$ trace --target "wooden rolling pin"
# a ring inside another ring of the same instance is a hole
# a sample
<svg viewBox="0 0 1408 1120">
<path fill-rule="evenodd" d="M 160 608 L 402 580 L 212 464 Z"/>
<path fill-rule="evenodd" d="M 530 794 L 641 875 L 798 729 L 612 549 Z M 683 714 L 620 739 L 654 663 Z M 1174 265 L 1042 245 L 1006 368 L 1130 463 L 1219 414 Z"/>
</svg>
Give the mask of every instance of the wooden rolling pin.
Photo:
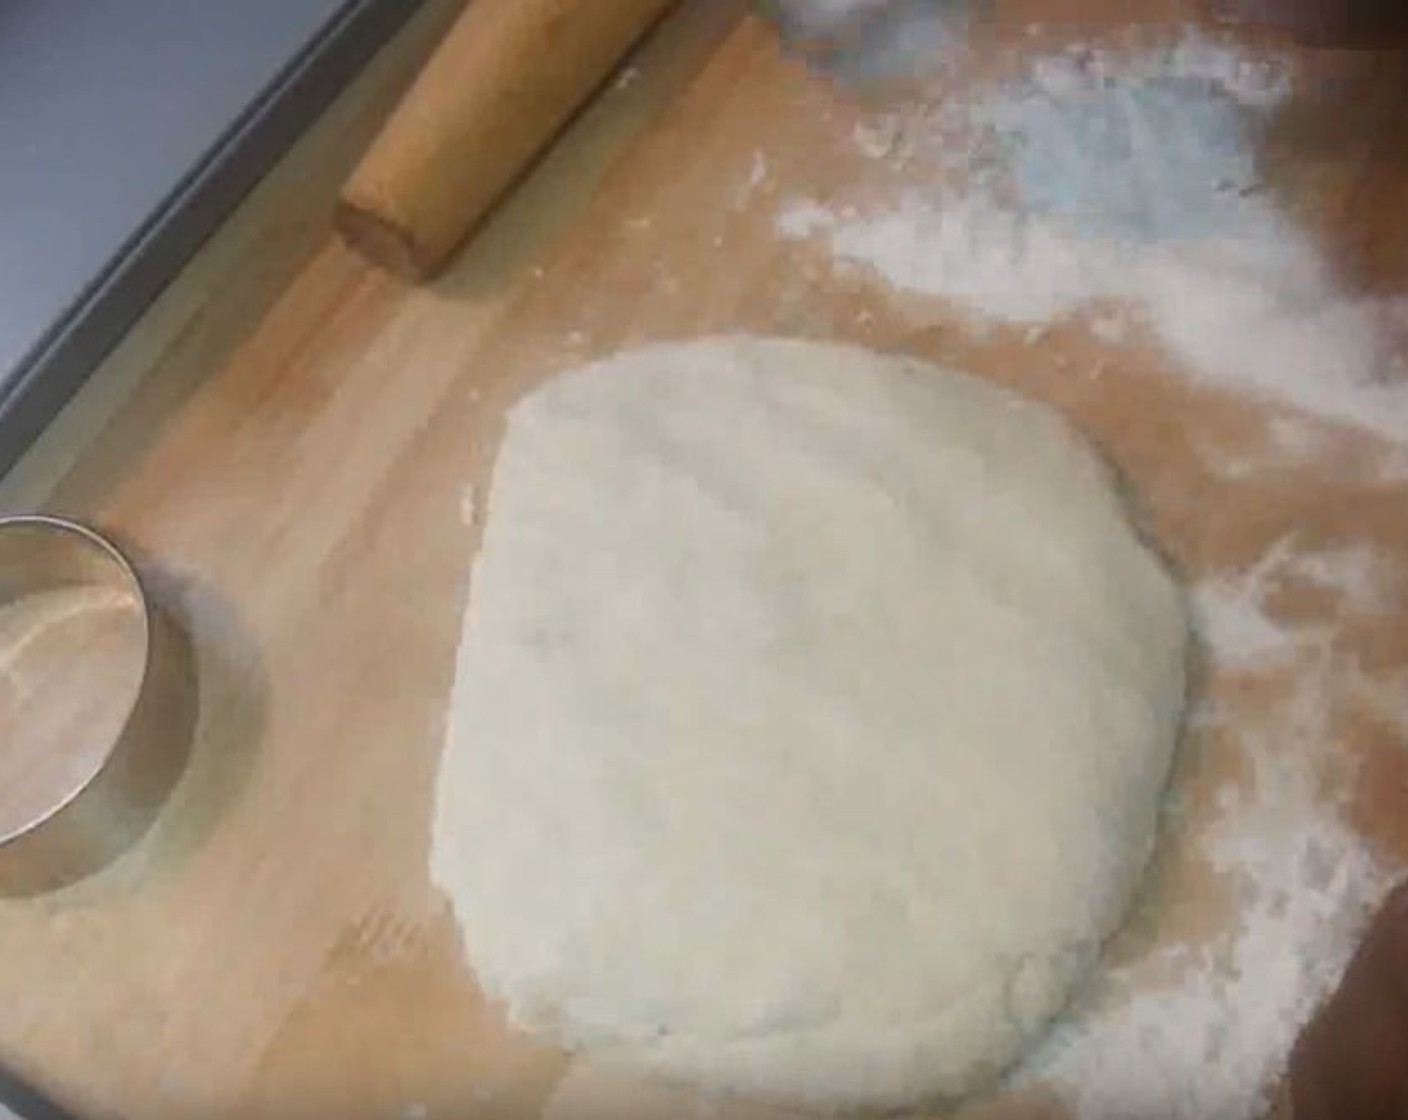
<svg viewBox="0 0 1408 1120">
<path fill-rule="evenodd" d="M 374 262 L 416 280 L 432 276 L 645 30 L 659 18 L 672 0 L 471 0 L 343 189 L 335 221 L 345 239 Z"/>
</svg>

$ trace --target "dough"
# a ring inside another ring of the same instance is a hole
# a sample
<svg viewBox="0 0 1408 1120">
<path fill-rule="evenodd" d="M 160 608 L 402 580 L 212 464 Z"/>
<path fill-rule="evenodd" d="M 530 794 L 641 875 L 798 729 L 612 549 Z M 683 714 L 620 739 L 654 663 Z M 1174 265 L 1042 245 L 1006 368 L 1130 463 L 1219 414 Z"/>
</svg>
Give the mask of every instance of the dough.
<svg viewBox="0 0 1408 1120">
<path fill-rule="evenodd" d="M 434 823 L 432 875 L 450 896 L 478 979 L 522 1028 L 677 1078 L 777 1100 L 886 1107 L 966 1093 L 988 1082 L 1044 1030 L 1120 920 L 1149 856 L 1184 697 L 1185 613 L 1177 587 L 1131 528 L 1106 468 L 1055 411 L 969 376 L 860 350 L 794 341 L 718 337 L 627 352 L 554 380 L 513 408 L 490 494 L 484 540 L 472 577 Z"/>
</svg>

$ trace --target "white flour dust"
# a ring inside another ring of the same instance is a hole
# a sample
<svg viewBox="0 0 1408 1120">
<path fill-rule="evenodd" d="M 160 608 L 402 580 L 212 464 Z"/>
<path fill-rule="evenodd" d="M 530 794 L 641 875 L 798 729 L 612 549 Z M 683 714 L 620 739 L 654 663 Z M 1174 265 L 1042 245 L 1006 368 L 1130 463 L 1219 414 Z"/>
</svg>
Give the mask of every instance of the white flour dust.
<svg viewBox="0 0 1408 1120">
<path fill-rule="evenodd" d="M 905 172 L 910 185 L 884 201 L 791 199 L 778 212 L 777 229 L 786 238 L 820 240 L 839 264 L 868 270 L 898 289 L 944 299 L 982 320 L 1033 325 L 1114 303 L 1143 326 L 1182 367 L 1198 378 L 1400 439 L 1408 428 L 1408 380 L 1384 339 L 1408 317 L 1403 301 L 1345 293 L 1313 242 L 1270 199 L 1256 162 L 1256 141 L 1271 111 L 1290 90 L 1283 67 L 1247 60 L 1226 46 L 1191 37 L 1174 48 L 1131 56 L 1075 49 L 1032 61 L 1023 76 L 952 98 L 873 115 L 858 126 L 853 140 L 860 153 Z"/>
<path fill-rule="evenodd" d="M 1267 601 L 1282 581 L 1321 583 L 1339 593 L 1348 610 L 1374 603 L 1393 610 L 1389 575 L 1369 549 L 1304 550 L 1289 538 L 1276 544 L 1254 566 L 1205 580 L 1194 589 L 1194 616 L 1215 668 L 1236 672 L 1282 671 L 1297 684 L 1280 705 L 1223 711 L 1209 705 L 1194 714 L 1197 733 L 1210 744 L 1231 735 L 1236 742 L 1208 749 L 1234 749 L 1251 762 L 1247 788 L 1224 787 L 1212 826 L 1199 838 L 1199 852 L 1238 899 L 1235 925 L 1200 946 L 1166 951 L 1105 975 L 1089 1004 L 1076 1012 L 1024 1066 L 1017 1079 L 1052 1087 L 1081 1120 L 1122 1120 L 1153 1115 L 1163 1120 L 1247 1120 L 1265 1114 L 1297 1034 L 1343 971 L 1364 924 L 1398 873 L 1373 855 L 1327 795 L 1325 776 L 1340 749 L 1330 714 L 1336 697 L 1376 690 L 1351 660 L 1335 652 L 1335 626 L 1289 626 L 1275 620 Z"/>
<path fill-rule="evenodd" d="M 1026 1076 L 1051 1083 L 1082 1120 L 1126 1120 L 1133 1116 L 1156 1116 L 1164 1120 L 1232 1120 L 1263 1115 L 1299 1029 L 1338 980 L 1366 919 L 1394 878 L 1365 848 L 1351 827 L 1325 806 L 1312 761 L 1331 749 L 1322 694 L 1301 693 L 1266 726 L 1246 731 L 1243 745 L 1254 765 L 1253 793 L 1226 796 L 1219 819 L 1204 840 L 1206 858 L 1243 896 L 1237 927 L 1197 949 L 1171 951 L 1106 977 L 1097 1007 L 1062 1026 L 1026 1068 Z M 1330 688 L 1329 665 L 1321 683 Z"/>
</svg>

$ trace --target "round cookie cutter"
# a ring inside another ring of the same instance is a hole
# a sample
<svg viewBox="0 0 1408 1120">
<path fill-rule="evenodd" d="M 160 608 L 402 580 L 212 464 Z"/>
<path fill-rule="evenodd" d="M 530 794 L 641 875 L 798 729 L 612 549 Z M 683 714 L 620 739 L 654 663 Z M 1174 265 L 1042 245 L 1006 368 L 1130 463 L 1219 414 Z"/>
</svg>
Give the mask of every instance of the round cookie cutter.
<svg viewBox="0 0 1408 1120">
<path fill-rule="evenodd" d="M 82 704 L 77 698 L 65 709 L 65 691 L 88 683 L 78 662 L 44 667 L 38 686 L 29 686 L 0 732 L 0 765 L 7 750 L 20 760 L 34 759 L 36 743 L 44 752 L 71 751 L 71 762 L 40 795 L 8 804 L 0 789 L 0 895 L 25 896 L 59 888 L 88 875 L 114 860 L 146 832 L 186 764 L 195 712 L 191 657 L 185 636 L 151 600 L 135 567 L 115 544 L 94 530 L 72 521 L 44 515 L 0 516 L 0 613 L 21 608 L 49 592 L 81 600 L 86 594 L 127 614 L 113 648 L 121 670 L 104 700 L 116 717 L 96 726 L 84 726 Z M 48 705 L 38 718 L 31 718 L 39 705 Z"/>
</svg>

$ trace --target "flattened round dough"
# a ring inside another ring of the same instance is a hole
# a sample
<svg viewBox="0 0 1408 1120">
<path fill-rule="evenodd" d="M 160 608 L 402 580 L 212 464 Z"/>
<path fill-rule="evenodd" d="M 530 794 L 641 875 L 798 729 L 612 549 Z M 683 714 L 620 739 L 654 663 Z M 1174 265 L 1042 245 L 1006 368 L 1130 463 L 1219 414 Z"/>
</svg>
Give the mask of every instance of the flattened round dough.
<svg viewBox="0 0 1408 1120">
<path fill-rule="evenodd" d="M 1119 922 L 1148 858 L 1184 695 L 1185 615 L 1174 583 L 1132 530 L 1105 467 L 1056 412 L 969 376 L 855 349 L 791 341 L 720 337 L 627 352 L 552 381 L 514 407 L 494 475 L 482 548 L 474 566 L 435 820 L 432 874 L 450 896 L 479 980 L 521 1026 L 685 1080 L 777 1099 L 893 1107 L 979 1088 L 1038 1036 Z"/>
</svg>

